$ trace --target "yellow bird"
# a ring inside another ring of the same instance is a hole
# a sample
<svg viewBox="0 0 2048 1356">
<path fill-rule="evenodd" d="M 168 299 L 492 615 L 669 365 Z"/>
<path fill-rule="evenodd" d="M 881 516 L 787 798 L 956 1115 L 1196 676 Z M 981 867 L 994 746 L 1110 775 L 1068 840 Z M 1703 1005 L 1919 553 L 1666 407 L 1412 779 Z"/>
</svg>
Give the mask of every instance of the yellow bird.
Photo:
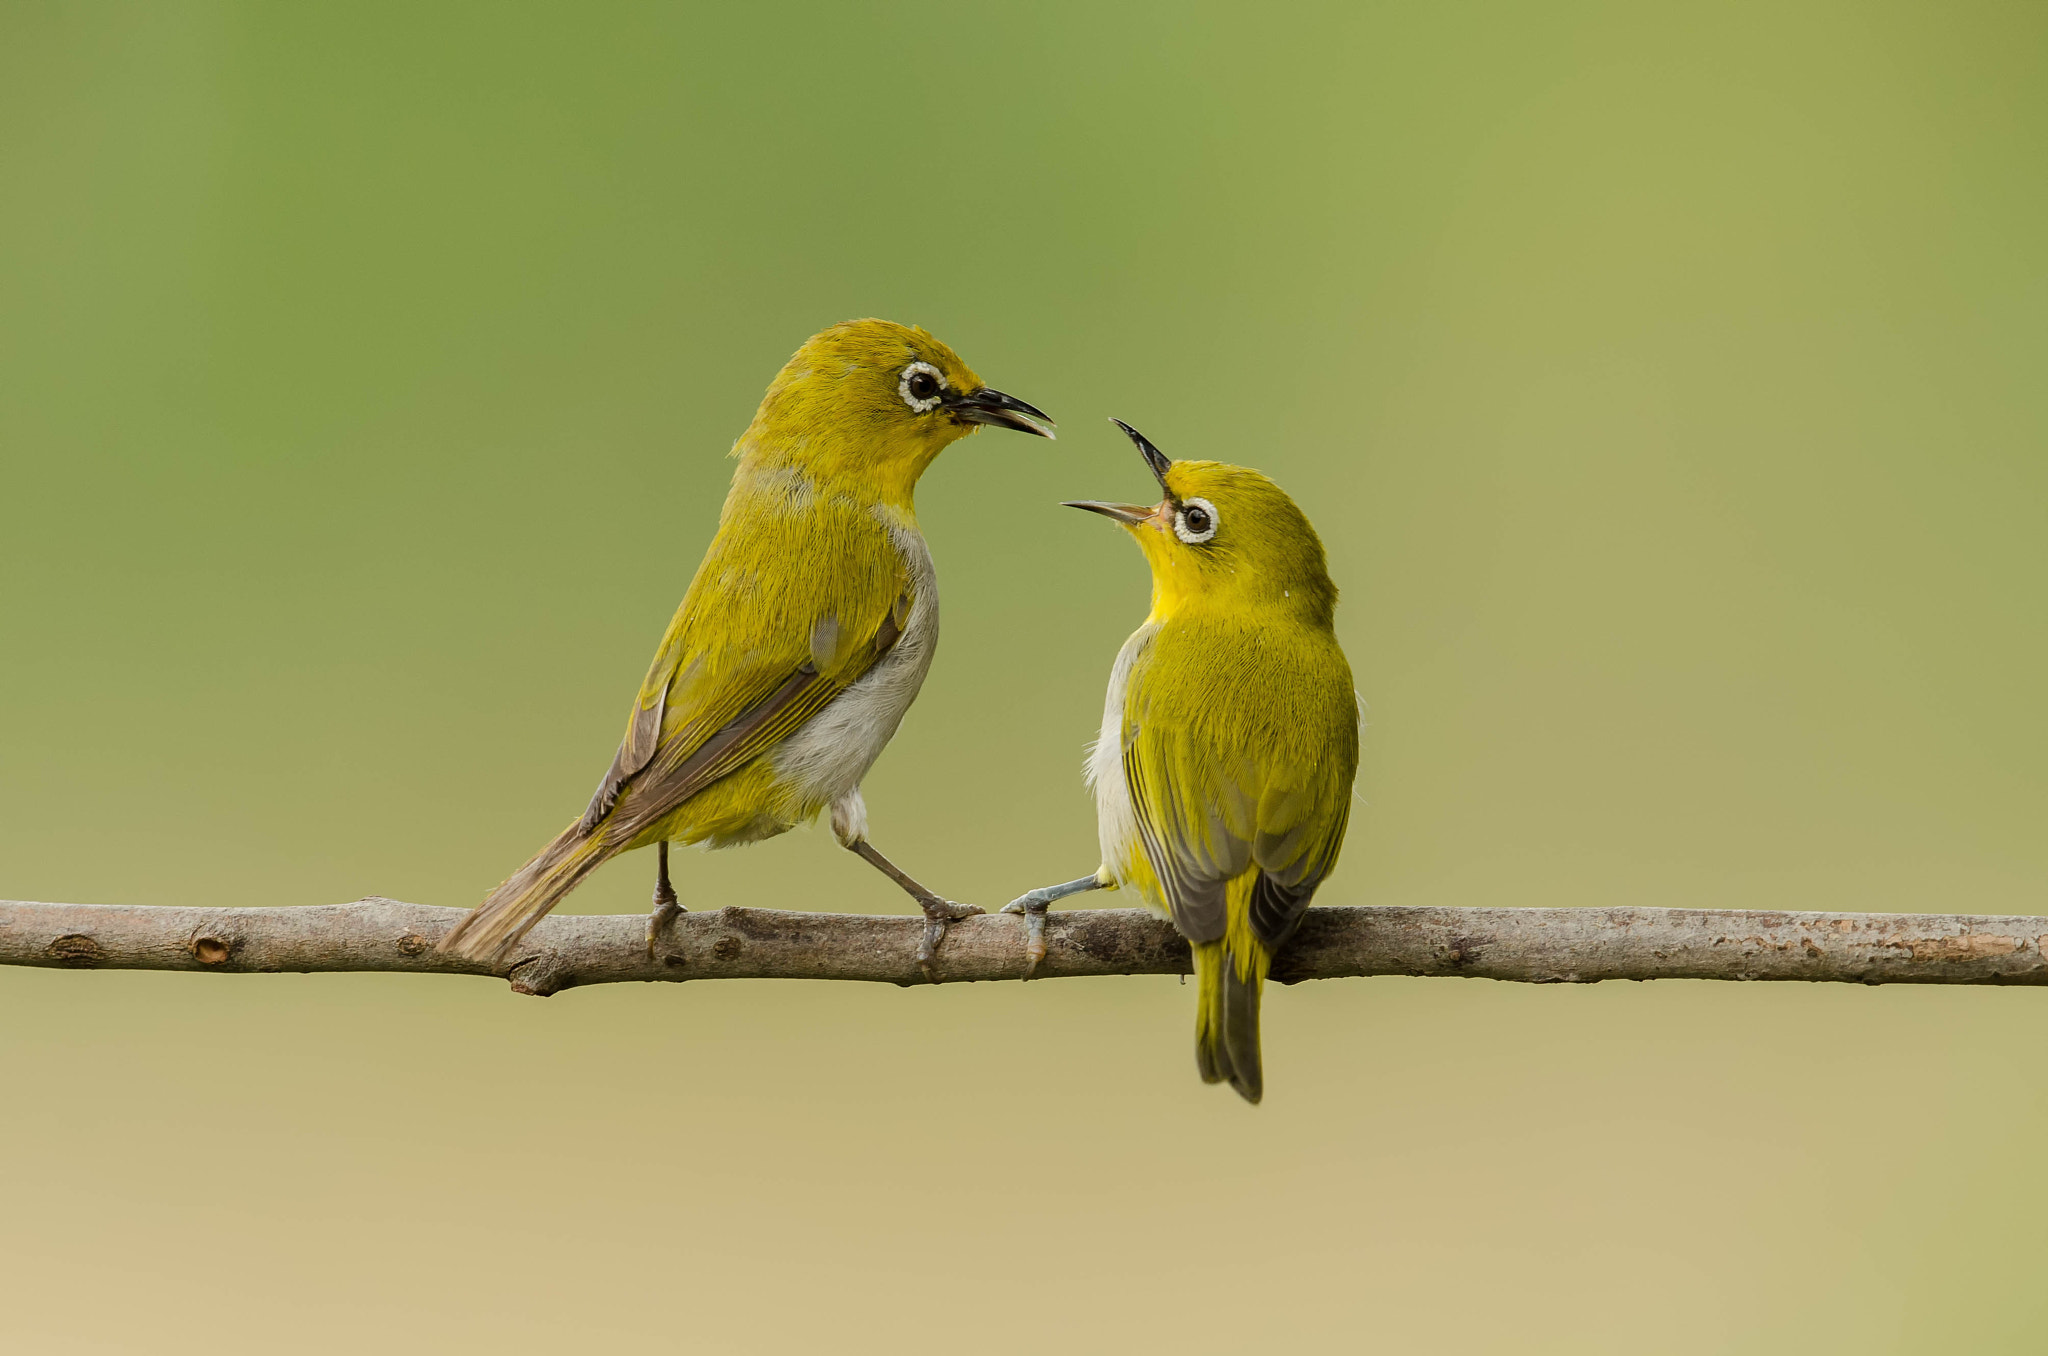
<svg viewBox="0 0 2048 1356">
<path fill-rule="evenodd" d="M 1102 866 L 1091 876 L 1029 892 L 1004 908 L 1027 916 L 1029 966 L 1044 957 L 1044 913 L 1051 902 L 1089 889 L 1129 887 L 1155 912 L 1169 917 L 1191 945 L 1198 979 L 1197 1063 L 1205 1082 L 1227 1081 L 1253 1104 L 1263 1093 L 1259 1022 L 1261 989 L 1273 956 L 1292 936 L 1317 888 L 1335 866 L 1345 833 L 1359 746 L 1359 711 L 1351 673 L 1332 626 L 1337 595 L 1319 538 L 1304 513 L 1278 486 L 1257 471 L 1211 461 L 1172 461 L 1129 425 L 1116 421 L 1142 454 L 1166 496 L 1154 507 L 1080 500 L 1066 505 L 1105 515 L 1131 531 L 1151 568 L 1151 613 L 1123 646 L 1112 671 L 1101 730 L 1086 767 L 1097 801 Z"/>
<path fill-rule="evenodd" d="M 845 322 L 808 339 L 776 377 L 732 454 L 738 462 L 714 539 L 669 627 L 629 715 L 622 744 L 583 814 L 450 930 L 440 949 L 480 960 L 500 958 L 565 895 L 606 860 L 624 851 L 658 844 L 657 882 L 646 934 L 649 955 L 680 906 L 668 874 L 670 842 L 731 846 L 776 836 L 828 809 L 837 840 L 881 870 L 916 899 L 928 919 L 918 959 L 927 972 L 947 922 L 981 911 L 941 899 L 870 846 L 860 784 L 917 694 L 933 657 L 938 633 L 937 576 L 914 513 L 914 490 L 922 473 L 948 445 L 988 424 L 1053 438 L 1053 423 L 1039 409 L 987 386 L 951 349 L 921 329 L 867 318 Z"/>
</svg>

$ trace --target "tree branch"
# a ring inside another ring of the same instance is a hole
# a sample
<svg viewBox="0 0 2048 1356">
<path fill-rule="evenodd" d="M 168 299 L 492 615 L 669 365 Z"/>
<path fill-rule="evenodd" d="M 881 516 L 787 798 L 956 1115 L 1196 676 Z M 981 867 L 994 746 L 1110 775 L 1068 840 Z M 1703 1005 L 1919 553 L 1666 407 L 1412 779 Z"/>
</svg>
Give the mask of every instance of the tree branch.
<svg viewBox="0 0 2048 1356">
<path fill-rule="evenodd" d="M 684 915 L 670 930 L 662 960 L 644 954 L 644 919 L 637 915 L 549 916 L 501 964 L 486 967 L 432 949 L 464 911 L 371 897 L 339 906 L 227 909 L 0 902 L 0 965 L 257 973 L 361 971 L 498 975 L 520 993 L 543 995 L 590 983 L 728 978 L 797 978 L 922 983 L 915 959 L 922 919 L 733 908 Z M 1457 976 L 1540 983 L 1663 978 L 1986 984 L 2048 984 L 2048 917 L 1794 913 L 1633 908 L 1326 908 L 1313 908 L 1272 972 L 1278 982 L 1371 975 Z M 1190 952 L 1169 925 L 1135 909 L 1054 911 L 1038 977 L 1187 973 Z M 941 981 L 1017 979 L 1023 974 L 1023 920 L 998 914 L 971 918 L 951 928 L 937 959 Z"/>
</svg>

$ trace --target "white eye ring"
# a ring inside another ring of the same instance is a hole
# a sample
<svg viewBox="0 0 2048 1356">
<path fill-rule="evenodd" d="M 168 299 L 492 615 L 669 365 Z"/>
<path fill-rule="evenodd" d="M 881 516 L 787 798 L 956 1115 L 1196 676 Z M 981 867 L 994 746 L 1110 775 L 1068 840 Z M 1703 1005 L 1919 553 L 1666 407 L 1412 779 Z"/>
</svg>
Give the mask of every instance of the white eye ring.
<svg viewBox="0 0 2048 1356">
<path fill-rule="evenodd" d="M 1211 502 L 1201 498 L 1189 498 L 1182 501 L 1174 521 L 1175 534 L 1183 542 L 1189 544 L 1203 544 L 1214 538 L 1221 519 Z M 1190 526 L 1189 517 L 1192 511 L 1205 524 L 1198 530 Z"/>
<path fill-rule="evenodd" d="M 920 414 L 927 413 L 942 404 L 943 394 L 935 394 L 921 400 L 911 394 L 911 384 L 913 377 L 920 374 L 927 374 L 935 380 L 939 392 L 944 393 L 948 385 L 945 375 L 934 365 L 921 361 L 914 361 L 904 368 L 899 379 L 899 395 L 912 410 Z"/>
</svg>

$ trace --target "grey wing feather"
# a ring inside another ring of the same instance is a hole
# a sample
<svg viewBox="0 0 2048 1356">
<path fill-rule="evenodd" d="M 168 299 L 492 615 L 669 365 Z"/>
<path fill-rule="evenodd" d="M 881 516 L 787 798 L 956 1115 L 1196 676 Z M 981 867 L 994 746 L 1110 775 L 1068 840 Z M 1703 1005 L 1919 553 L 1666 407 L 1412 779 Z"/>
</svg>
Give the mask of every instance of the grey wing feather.
<svg viewBox="0 0 2048 1356">
<path fill-rule="evenodd" d="M 615 841 L 629 842 L 713 782 L 733 771 L 802 724 L 844 690 L 846 683 L 822 676 L 815 665 L 807 660 L 768 696 L 726 724 L 684 755 L 678 748 L 665 752 L 657 748 L 620 782 L 633 782 L 633 798 L 608 828 Z M 893 647 L 903 634 L 896 615 L 906 610 L 900 606 L 887 615 L 870 641 L 867 668 Z M 814 650 L 819 643 L 814 632 Z"/>
<path fill-rule="evenodd" d="M 1255 879 L 1249 905 L 1249 920 L 1254 933 L 1270 952 L 1276 952 L 1290 939 L 1309 905 L 1318 882 L 1313 881 L 1297 886 L 1288 886 L 1261 870 Z"/>
<path fill-rule="evenodd" d="M 612 829 L 619 841 L 628 841 L 732 769 L 730 755 L 754 733 L 770 723 L 787 708 L 805 698 L 820 680 L 817 672 L 807 661 L 768 697 L 714 733 L 671 770 L 661 770 L 636 792 L 634 801 Z"/>
<path fill-rule="evenodd" d="M 637 707 L 627 734 L 580 820 L 580 827 L 586 832 L 592 831 L 610 813 L 626 783 L 646 767 L 657 752 L 671 684 L 664 686 L 654 705 Z"/>
<path fill-rule="evenodd" d="M 1315 892 L 1335 862 L 1334 844 L 1341 844 L 1347 828 L 1350 805 L 1347 796 L 1331 822 L 1323 826 L 1315 844 L 1304 843 L 1312 824 L 1303 819 L 1285 833 L 1260 832 L 1254 842 L 1253 858 L 1261 867 L 1250 901 L 1250 921 L 1257 937 L 1275 951 L 1293 935 Z"/>
<path fill-rule="evenodd" d="M 1223 811 L 1210 807 L 1205 825 L 1191 825 L 1177 808 L 1189 800 L 1168 783 L 1157 787 L 1157 794 L 1148 794 L 1147 775 L 1135 744 L 1127 744 L 1123 760 L 1124 773 L 1143 845 L 1178 930 L 1191 942 L 1204 943 L 1221 939 L 1227 927 L 1226 893 L 1228 880 L 1242 872 L 1249 858 L 1250 844 L 1230 831 Z M 1201 848 L 1204 842 L 1214 845 L 1214 851 Z"/>
</svg>

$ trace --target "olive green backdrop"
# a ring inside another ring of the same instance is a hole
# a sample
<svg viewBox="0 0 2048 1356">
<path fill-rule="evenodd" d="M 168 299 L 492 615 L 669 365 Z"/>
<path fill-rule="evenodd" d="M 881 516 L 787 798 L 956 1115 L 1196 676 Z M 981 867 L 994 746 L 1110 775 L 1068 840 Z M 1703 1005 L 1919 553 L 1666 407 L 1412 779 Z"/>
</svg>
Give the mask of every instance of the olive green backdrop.
<svg viewBox="0 0 2048 1356">
<path fill-rule="evenodd" d="M 945 582 L 946 638 L 925 694 L 868 783 L 877 842 L 948 894 L 990 905 L 1096 864 L 1079 765 L 1114 649 L 1145 607 L 1145 570 L 1127 540 L 1055 500 L 1143 495 L 1148 480 L 1105 416 L 1127 417 L 1172 453 L 1252 463 L 1296 493 L 1325 533 L 1369 726 L 1350 845 L 1322 903 L 2047 911 L 2048 17 L 2037 5 L 1941 3 L 1238 5 L 27 5 L 0 5 L 0 896 L 131 903 L 303 904 L 374 894 L 468 905 L 579 809 L 715 520 L 734 439 L 778 364 L 814 329 L 859 314 L 922 323 L 1063 424 L 1057 444 L 985 432 L 936 464 L 919 504 Z M 0 1274 L 11 1346 L 41 1352 L 1247 1350 L 1268 1346 L 1459 1352 L 2034 1351 L 2048 1313 L 2048 992 L 1702 984 L 1540 989 L 1435 979 L 1328 982 L 1272 995 L 1265 1107 L 1196 1082 L 1189 991 L 1161 978 L 911 990 L 769 983 L 584 990 L 539 1003 L 472 980 L 143 975 L 0 970 Z M 905 912 L 888 884 L 814 832 L 680 864 L 684 902 Z M 643 909 L 652 862 L 612 865 L 571 906 Z"/>
</svg>

